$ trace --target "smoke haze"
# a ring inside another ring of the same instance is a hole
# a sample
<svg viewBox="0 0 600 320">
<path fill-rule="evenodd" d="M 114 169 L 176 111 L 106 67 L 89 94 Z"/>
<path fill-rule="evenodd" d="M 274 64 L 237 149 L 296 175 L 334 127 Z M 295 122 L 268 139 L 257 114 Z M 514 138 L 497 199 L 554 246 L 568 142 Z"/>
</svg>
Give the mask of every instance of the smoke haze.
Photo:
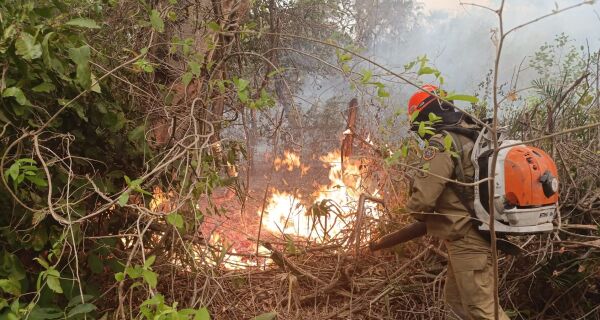
<svg viewBox="0 0 600 320">
<path fill-rule="evenodd" d="M 407 27 L 406 21 L 397 21 L 394 28 L 401 28 L 405 30 L 401 39 L 388 39 L 370 45 L 368 53 L 371 58 L 397 72 L 403 72 L 405 64 L 418 56 L 427 55 L 431 64 L 440 70 L 445 78 L 446 86 L 451 90 L 469 93 L 475 91 L 479 83 L 484 80 L 489 70 L 493 68 L 495 49 L 492 39 L 492 34 L 498 25 L 497 17 L 493 12 L 478 7 L 460 4 L 458 0 L 423 0 L 416 25 Z M 563 33 L 571 39 L 574 46 L 589 46 L 590 51 L 598 50 L 600 46 L 600 3 L 588 4 L 558 14 L 524 27 L 508 36 L 504 44 L 500 68 L 500 83 L 509 81 L 520 64 L 545 43 L 551 43 L 557 35 Z M 504 16 L 504 25 L 506 30 L 552 12 L 582 2 L 573 0 L 559 1 L 533 0 L 529 1 L 509 0 L 505 3 Z M 341 94 L 351 94 L 348 82 L 340 78 L 317 78 L 305 79 L 301 97 L 307 101 L 320 102 Z M 407 85 L 390 83 L 392 96 L 400 100 L 415 89 Z M 519 88 L 529 83 L 534 75 L 533 70 L 525 70 L 519 77 Z M 477 0 L 473 3 L 497 8 L 500 1 Z M 527 67 L 527 59 L 523 65 Z"/>
<path fill-rule="evenodd" d="M 494 13 L 485 9 L 468 5 L 460 5 L 458 0 L 425 0 L 423 4 L 423 16 L 418 26 L 408 34 L 405 40 L 397 43 L 388 43 L 372 48 L 373 57 L 390 65 L 399 67 L 416 56 L 426 54 L 446 78 L 446 83 L 456 91 L 473 91 L 494 63 L 495 48 L 492 39 L 492 32 L 498 27 L 498 19 Z M 586 5 L 563 12 L 527 26 L 509 35 L 504 44 L 500 68 L 501 82 L 509 80 L 513 72 L 526 57 L 531 55 L 546 42 L 552 42 L 556 35 L 563 33 L 573 40 L 575 45 L 589 45 L 591 51 L 598 50 L 600 39 L 600 4 Z M 504 10 L 504 28 L 507 30 L 541 16 L 581 2 L 572 0 L 560 1 L 533 0 L 529 1 L 507 0 Z M 479 1 L 473 2 L 497 9 L 500 1 Z M 531 80 L 526 73 L 521 79 L 521 83 Z"/>
</svg>

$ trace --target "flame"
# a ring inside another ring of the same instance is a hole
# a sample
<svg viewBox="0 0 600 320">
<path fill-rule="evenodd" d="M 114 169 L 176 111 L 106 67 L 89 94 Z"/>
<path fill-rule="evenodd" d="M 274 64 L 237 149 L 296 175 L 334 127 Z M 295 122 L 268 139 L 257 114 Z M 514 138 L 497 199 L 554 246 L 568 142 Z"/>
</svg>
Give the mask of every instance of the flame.
<svg viewBox="0 0 600 320">
<path fill-rule="evenodd" d="M 306 207 L 303 205 L 299 196 L 295 196 L 286 192 L 280 192 L 275 190 L 272 194 L 267 206 L 264 211 L 263 224 L 266 229 L 274 233 L 295 234 L 308 237 L 310 234 L 310 227 L 305 216 L 306 211 Z"/>
<path fill-rule="evenodd" d="M 170 212 L 172 209 L 172 204 L 170 198 L 174 198 L 174 194 L 172 191 L 168 192 L 164 192 L 159 186 L 154 186 L 152 194 L 152 199 L 149 204 L 150 210 L 154 212 Z"/>
<path fill-rule="evenodd" d="M 275 158 L 274 162 L 275 170 L 278 171 L 283 167 L 285 167 L 288 171 L 292 171 L 296 168 L 301 168 L 300 158 L 296 153 L 285 150 L 284 153 L 283 158 L 280 158 L 279 156 Z"/>
<path fill-rule="evenodd" d="M 328 175 L 330 182 L 327 186 L 321 186 L 315 194 L 316 201 L 320 201 L 326 199 L 330 199 L 341 204 L 346 204 L 349 202 L 357 200 L 360 194 L 361 177 L 360 172 L 360 164 L 356 161 L 352 161 L 351 159 L 347 159 L 342 170 L 341 156 L 339 151 L 333 151 L 319 158 L 325 167 L 329 167 L 329 175 Z"/>
<path fill-rule="evenodd" d="M 300 196 L 277 190 L 273 190 L 264 212 L 262 223 L 265 229 L 275 234 L 282 234 L 299 236 L 319 241 L 330 238 L 334 238 L 342 232 L 352 220 L 362 188 L 361 169 L 360 161 L 349 159 L 344 161 L 343 168 L 339 151 L 334 151 L 318 158 L 325 168 L 329 168 L 329 183 L 325 185 L 317 185 L 316 190 L 310 197 L 309 202 Z M 303 168 L 304 164 L 300 164 L 298 156 L 294 157 L 290 153 L 286 153 L 286 159 L 298 159 L 298 163 L 294 162 L 294 166 Z M 285 161 L 276 159 L 275 164 L 281 165 Z M 373 204 L 364 204 L 368 206 L 376 206 Z"/>
</svg>

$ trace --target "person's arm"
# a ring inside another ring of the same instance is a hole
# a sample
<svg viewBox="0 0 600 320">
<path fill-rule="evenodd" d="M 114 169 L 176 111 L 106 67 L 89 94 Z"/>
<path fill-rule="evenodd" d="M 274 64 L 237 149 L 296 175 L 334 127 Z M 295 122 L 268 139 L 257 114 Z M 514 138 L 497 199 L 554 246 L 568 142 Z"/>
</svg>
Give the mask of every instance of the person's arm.
<svg viewBox="0 0 600 320">
<path fill-rule="evenodd" d="M 406 207 L 408 211 L 418 213 L 422 212 L 426 213 L 433 212 L 437 201 L 446 186 L 447 181 L 429 174 L 418 171 L 415 175 L 411 190 L 411 194 Z M 436 135 L 430 139 L 429 145 L 423 153 L 423 159 L 424 163 L 422 168 L 431 173 L 448 179 L 452 177 L 454 169 L 454 164 L 449 151 L 444 150 L 443 143 L 443 137 Z M 419 216 L 415 217 L 420 220 Z"/>
</svg>

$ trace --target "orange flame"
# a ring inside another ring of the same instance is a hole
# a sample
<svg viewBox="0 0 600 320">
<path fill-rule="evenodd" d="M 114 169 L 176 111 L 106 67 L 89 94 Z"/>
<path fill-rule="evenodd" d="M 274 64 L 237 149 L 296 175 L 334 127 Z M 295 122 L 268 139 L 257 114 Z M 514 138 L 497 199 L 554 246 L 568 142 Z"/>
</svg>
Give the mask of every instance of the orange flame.
<svg viewBox="0 0 600 320">
<path fill-rule="evenodd" d="M 296 153 L 285 150 L 283 157 L 284 158 L 276 157 L 274 161 L 275 170 L 278 171 L 284 167 L 287 171 L 292 171 L 297 168 L 300 168 L 303 175 L 310 168 L 300 163 L 300 157 Z"/>
<path fill-rule="evenodd" d="M 343 170 L 339 151 L 333 151 L 319 158 L 325 167 L 329 167 L 329 183 L 325 185 L 316 185 L 317 190 L 311 196 L 313 203 L 305 201 L 301 196 L 275 190 L 273 191 L 266 207 L 262 222 L 265 229 L 275 234 L 284 234 L 300 236 L 318 241 L 338 236 L 352 219 L 342 219 L 354 213 L 359 196 L 362 191 L 361 184 L 361 177 L 360 162 L 355 160 L 345 160 Z M 296 156 L 289 159 L 298 159 L 294 166 L 302 168 L 304 165 L 299 162 L 299 158 Z M 275 164 L 284 162 L 276 160 Z M 287 152 L 286 157 L 291 154 Z"/>
</svg>

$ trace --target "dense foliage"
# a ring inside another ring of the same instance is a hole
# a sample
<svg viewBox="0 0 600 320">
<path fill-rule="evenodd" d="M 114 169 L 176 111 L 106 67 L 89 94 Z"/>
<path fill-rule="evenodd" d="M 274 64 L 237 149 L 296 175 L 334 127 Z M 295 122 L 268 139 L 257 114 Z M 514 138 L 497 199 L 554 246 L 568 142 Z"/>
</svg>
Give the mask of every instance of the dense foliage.
<svg viewBox="0 0 600 320">
<path fill-rule="evenodd" d="M 1 2 L 0 10 L 2 78 L 0 84 L 2 95 L 0 114 L 2 179 L 0 190 L 2 261 L 0 311 L 7 318 L 51 319 L 92 317 L 101 298 L 103 282 L 117 274 L 143 280 L 144 285 L 153 288 L 157 286 L 157 275 L 152 271 L 153 257 L 149 257 L 143 264 L 130 267 L 122 251 L 129 245 L 109 236 L 130 229 L 134 220 L 126 212 L 127 202 L 142 205 L 150 193 L 140 187 L 144 179 L 134 179 L 156 164 L 153 151 L 148 147 L 146 119 L 141 115 L 147 108 L 123 89 L 123 77 L 138 79 L 142 73 L 151 71 L 152 67 L 145 58 L 148 49 L 122 47 L 116 53 L 101 37 L 105 14 L 117 4 L 111 1 L 42 1 L 17 0 Z M 136 18 L 145 20 L 129 27 L 158 32 L 164 22 L 149 9 L 140 11 Z M 154 311 L 177 310 L 164 304 L 159 294 L 145 303 L 142 313 L 150 318 Z M 201 312 L 189 310 L 180 314 Z"/>
</svg>

